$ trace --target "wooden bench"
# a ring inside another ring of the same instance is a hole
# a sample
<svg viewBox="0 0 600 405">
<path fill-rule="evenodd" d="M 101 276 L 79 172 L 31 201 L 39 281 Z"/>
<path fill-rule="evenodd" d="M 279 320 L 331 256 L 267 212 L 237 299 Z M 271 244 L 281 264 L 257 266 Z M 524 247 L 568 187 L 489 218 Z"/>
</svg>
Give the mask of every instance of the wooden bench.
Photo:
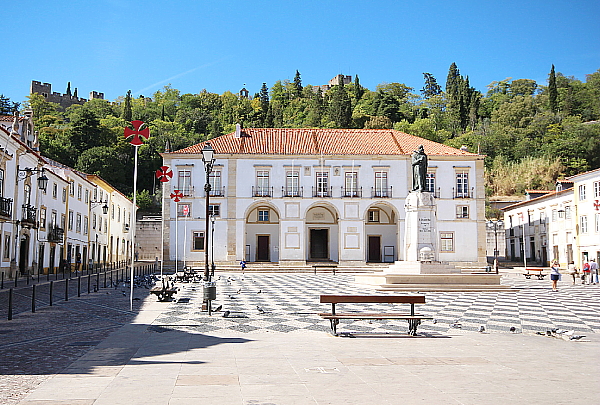
<svg viewBox="0 0 600 405">
<path fill-rule="evenodd" d="M 336 272 L 337 265 L 313 265 L 314 274 L 316 275 L 318 269 L 325 269 L 332 268 L 333 273 L 335 276 Z"/>
<path fill-rule="evenodd" d="M 177 293 L 178 289 L 179 288 L 175 287 L 173 282 L 170 283 L 170 279 L 162 279 L 162 285 L 156 286 L 150 289 L 150 293 L 156 295 L 159 301 L 163 302 L 164 301 L 170 301 L 173 299 L 173 295 Z"/>
<path fill-rule="evenodd" d="M 400 295 L 396 296 L 390 295 L 320 295 L 320 303 L 331 303 L 332 307 L 331 313 L 319 313 L 322 318 L 330 320 L 331 328 L 334 336 L 337 336 L 337 327 L 340 319 L 404 319 L 408 321 L 408 333 L 414 337 L 417 333 L 417 328 L 423 320 L 431 320 L 434 318 L 415 313 L 415 304 L 420 304 L 425 303 L 425 295 Z M 388 303 L 392 304 L 401 303 L 410 304 L 410 313 L 336 313 L 336 304 L 340 303 Z"/>
<path fill-rule="evenodd" d="M 525 279 L 531 279 L 531 276 L 535 275 L 539 280 L 543 280 L 546 275 L 546 274 L 543 273 L 544 268 L 526 268 L 527 272 L 522 274 L 527 278 Z"/>
</svg>

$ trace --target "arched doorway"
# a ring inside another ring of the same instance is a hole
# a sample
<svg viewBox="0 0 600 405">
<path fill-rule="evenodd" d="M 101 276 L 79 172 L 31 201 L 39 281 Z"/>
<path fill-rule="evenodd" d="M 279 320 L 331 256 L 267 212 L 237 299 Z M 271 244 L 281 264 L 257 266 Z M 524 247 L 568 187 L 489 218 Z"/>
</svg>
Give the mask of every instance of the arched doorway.
<svg viewBox="0 0 600 405">
<path fill-rule="evenodd" d="M 397 214 L 394 208 L 389 205 L 382 203 L 378 203 L 370 206 L 367 210 L 365 216 L 366 253 L 366 261 L 374 263 L 387 262 L 391 263 L 397 260 L 398 254 L 397 242 L 398 238 Z"/>
<path fill-rule="evenodd" d="M 252 206 L 248 211 L 246 217 L 245 248 L 244 252 L 246 261 L 251 262 L 279 262 L 279 235 L 280 231 L 279 220 L 279 213 L 274 207 L 267 203 L 259 203 Z"/>
<path fill-rule="evenodd" d="M 333 261 L 337 262 L 339 260 L 338 229 L 338 215 L 336 209 L 328 205 L 320 204 L 308 209 L 305 217 L 307 241 L 307 261 Z"/>
</svg>

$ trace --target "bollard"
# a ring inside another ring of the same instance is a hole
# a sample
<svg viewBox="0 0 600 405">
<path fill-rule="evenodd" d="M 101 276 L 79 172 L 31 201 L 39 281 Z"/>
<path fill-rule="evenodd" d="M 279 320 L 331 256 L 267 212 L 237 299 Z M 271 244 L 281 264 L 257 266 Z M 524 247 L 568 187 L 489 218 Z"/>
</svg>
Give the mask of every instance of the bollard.
<svg viewBox="0 0 600 405">
<path fill-rule="evenodd" d="M 4 289 L 4 272 L 2 272 L 1 279 L 1 286 L 0 288 L 3 289 Z"/>
<path fill-rule="evenodd" d="M 104 288 L 107 288 L 107 273 L 105 270 L 104 275 Z"/>
<path fill-rule="evenodd" d="M 50 269 L 49 267 L 47 274 L 47 281 L 50 281 Z"/>
<path fill-rule="evenodd" d="M 30 278 L 28 273 L 25 275 L 26 279 L 26 285 L 29 285 L 30 281 Z"/>
<path fill-rule="evenodd" d="M 39 284 L 40 280 L 40 273 L 38 269 L 38 280 L 37 280 Z"/>
<path fill-rule="evenodd" d="M 65 279 L 65 301 L 68 301 L 69 300 L 68 289 L 69 279 L 67 279 L 69 278 Z"/>
<path fill-rule="evenodd" d="M 81 276 L 78 276 L 77 283 L 77 296 L 80 297 L 81 295 Z"/>
<path fill-rule="evenodd" d="M 49 306 L 52 306 L 53 304 L 53 287 L 54 281 L 50 281 L 49 290 Z"/>
<path fill-rule="evenodd" d="M 8 320 L 12 320 L 13 316 L 12 317 L 13 307 L 13 288 L 10 288 L 9 290 L 8 305 Z"/>
<path fill-rule="evenodd" d="M 18 283 L 17 284 L 18 278 L 18 269 L 15 273 L 14 287 L 16 288 Z"/>
<path fill-rule="evenodd" d="M 88 283 L 87 281 L 87 291 L 88 289 L 87 293 L 90 294 L 91 279 L 91 275 L 88 274 L 87 279 Z"/>
<path fill-rule="evenodd" d="M 36 312 L 35 301 L 36 290 L 36 286 L 34 283 L 32 286 L 32 301 L 31 303 L 32 313 L 34 313 Z"/>
<path fill-rule="evenodd" d="M 100 279 L 100 273 L 96 273 L 96 289 L 99 290 L 100 286 L 100 282 L 99 277 Z"/>
</svg>

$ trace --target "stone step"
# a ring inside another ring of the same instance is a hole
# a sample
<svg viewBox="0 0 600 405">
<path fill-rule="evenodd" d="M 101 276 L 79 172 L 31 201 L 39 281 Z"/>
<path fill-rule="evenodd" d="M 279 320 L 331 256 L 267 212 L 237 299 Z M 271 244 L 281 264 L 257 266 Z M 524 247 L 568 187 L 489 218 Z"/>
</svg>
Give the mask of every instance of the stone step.
<svg viewBox="0 0 600 405">
<path fill-rule="evenodd" d="M 519 291 L 509 286 L 501 285 L 469 284 L 401 284 L 403 285 L 395 284 L 385 284 L 374 288 L 378 291 L 401 291 L 424 292 L 470 292 L 474 291 L 481 292 L 481 291 L 496 292 Z"/>
</svg>

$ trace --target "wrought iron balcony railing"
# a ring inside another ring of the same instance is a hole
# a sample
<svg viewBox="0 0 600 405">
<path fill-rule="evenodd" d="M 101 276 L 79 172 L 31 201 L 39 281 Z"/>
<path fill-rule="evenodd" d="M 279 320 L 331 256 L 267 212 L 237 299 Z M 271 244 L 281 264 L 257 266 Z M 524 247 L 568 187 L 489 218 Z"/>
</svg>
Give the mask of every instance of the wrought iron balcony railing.
<svg viewBox="0 0 600 405">
<path fill-rule="evenodd" d="M 460 189 L 453 188 L 453 198 L 473 198 L 474 192 L 474 188 L 471 188 L 470 192 L 469 190 L 462 188 L 458 188 Z"/>
<path fill-rule="evenodd" d="M 361 198 L 362 196 L 362 187 L 356 188 L 357 187 L 348 188 L 342 187 L 341 190 L 341 197 L 344 198 L 353 198 L 351 197 Z"/>
<path fill-rule="evenodd" d="M 59 243 L 63 241 L 64 235 L 64 229 L 56 226 L 51 226 L 49 231 L 48 234 L 48 241 L 50 242 Z"/>
<path fill-rule="evenodd" d="M 21 220 L 22 224 L 35 226 L 36 224 L 37 208 L 28 204 L 23 204 L 22 207 L 22 216 Z"/>
<path fill-rule="evenodd" d="M 273 195 L 273 187 L 258 187 L 252 186 L 252 196 L 255 197 L 272 197 Z"/>
<path fill-rule="evenodd" d="M 375 188 L 371 187 L 371 197 L 374 198 L 392 198 L 392 188 L 391 186 L 388 188 L 378 188 L 380 187 Z"/>
<path fill-rule="evenodd" d="M 211 189 L 210 193 L 210 197 L 224 197 L 225 195 L 225 187 L 223 186 L 221 187 Z"/>
<path fill-rule="evenodd" d="M 315 197 L 332 197 L 332 188 L 331 186 L 327 188 L 325 187 L 312 187 L 312 196 Z"/>
<path fill-rule="evenodd" d="M 303 197 L 303 187 L 282 187 L 282 197 Z"/>
<path fill-rule="evenodd" d="M 12 216 L 12 199 L 8 198 L 0 197 L 0 217 L 9 218 L 13 217 Z"/>
</svg>

